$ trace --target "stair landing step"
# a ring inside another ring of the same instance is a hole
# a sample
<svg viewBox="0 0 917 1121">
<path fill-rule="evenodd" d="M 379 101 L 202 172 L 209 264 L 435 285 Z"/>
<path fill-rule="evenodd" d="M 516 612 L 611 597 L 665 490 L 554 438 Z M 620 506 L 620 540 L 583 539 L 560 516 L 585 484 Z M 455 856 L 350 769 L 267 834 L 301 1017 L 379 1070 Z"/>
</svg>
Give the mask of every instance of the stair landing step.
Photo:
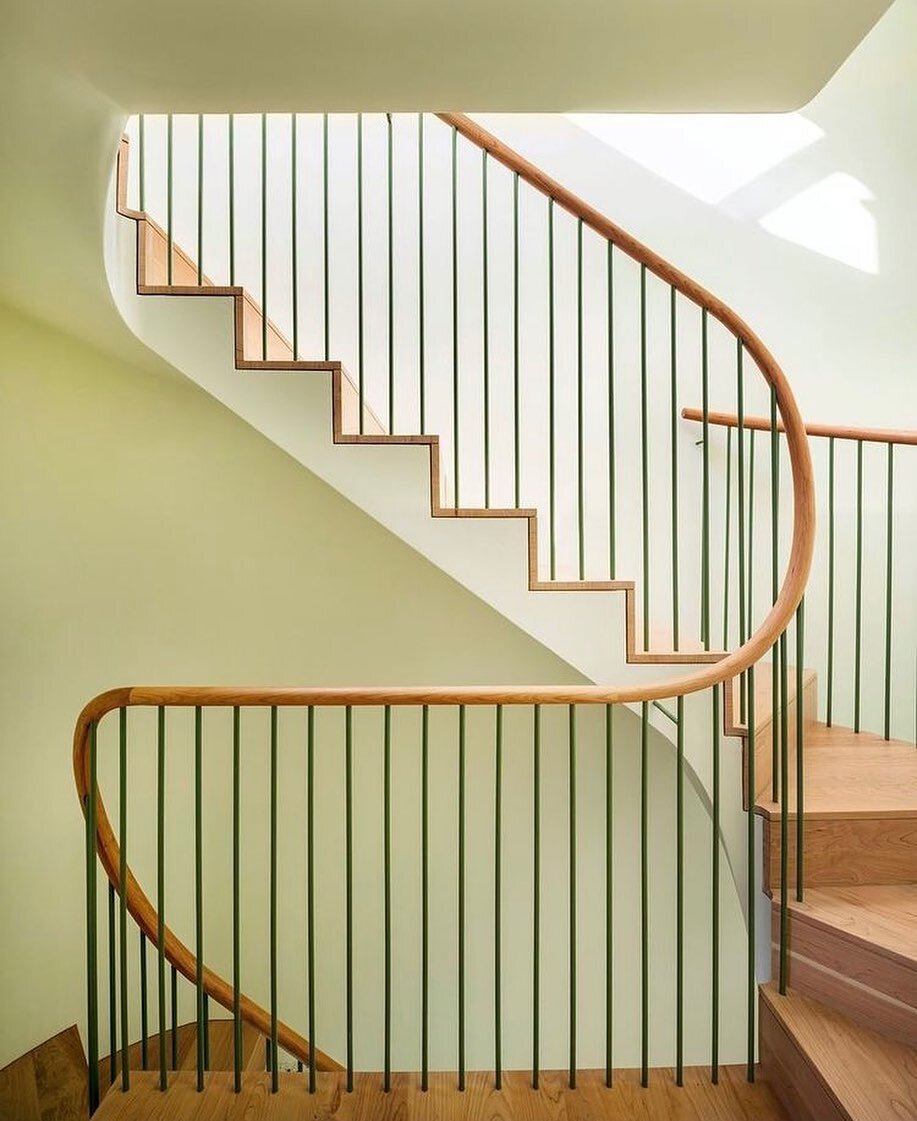
<svg viewBox="0 0 917 1121">
<path fill-rule="evenodd" d="M 791 901 L 791 910 L 807 920 L 824 928 L 830 928 L 838 937 L 854 943 L 864 944 L 917 970 L 917 884 L 894 884 L 890 885 L 856 885 L 806 889 L 804 902 Z M 917 1004 L 917 984 L 912 999 Z"/>
<path fill-rule="evenodd" d="M 804 807 L 806 819 L 825 817 L 917 817 L 917 752 L 913 744 L 891 740 L 867 733 L 856 733 L 850 729 L 813 722 L 806 727 L 804 762 Z M 755 809 L 765 817 L 779 817 L 779 804 L 759 800 Z M 795 775 L 791 777 L 788 805 L 791 815 L 795 816 L 796 800 Z"/>
<path fill-rule="evenodd" d="M 651 1070 L 649 1088 L 640 1087 L 638 1071 L 616 1071 L 613 1089 L 604 1086 L 604 1071 L 581 1071 L 575 1091 L 568 1088 L 566 1072 L 542 1072 L 540 1090 L 532 1090 L 530 1072 L 505 1072 L 501 1091 L 495 1090 L 492 1072 L 469 1072 L 464 1093 L 457 1090 L 455 1073 L 430 1073 L 428 1092 L 421 1091 L 418 1073 L 393 1073 L 390 1093 L 383 1093 L 381 1074 L 355 1074 L 353 1092 L 346 1093 L 344 1073 L 318 1073 L 316 1093 L 310 1096 L 303 1074 L 281 1074 L 278 1094 L 270 1093 L 270 1074 L 245 1074 L 241 1093 L 233 1094 L 231 1073 L 210 1073 L 204 1092 L 197 1094 L 193 1072 L 172 1075 L 169 1090 L 160 1093 L 155 1072 L 136 1076 L 128 1093 L 108 1095 L 96 1113 L 96 1121 L 176 1121 L 242 1121 L 329 1121 L 334 1118 L 363 1121 L 397 1118 L 401 1121 L 512 1121 L 523 1118 L 556 1121 L 684 1121 L 787 1121 L 787 1116 L 770 1086 L 761 1078 L 748 1084 L 743 1067 L 720 1067 L 720 1085 L 712 1086 L 708 1068 L 685 1068 L 685 1086 L 676 1088 L 672 1070 Z"/>
<path fill-rule="evenodd" d="M 780 1095 L 793 1117 L 803 1121 L 913 1121 L 917 1116 L 917 1051 L 857 1025 L 839 1013 L 792 990 L 782 997 L 773 984 L 761 987 L 761 1059 L 769 1083 Z"/>
</svg>

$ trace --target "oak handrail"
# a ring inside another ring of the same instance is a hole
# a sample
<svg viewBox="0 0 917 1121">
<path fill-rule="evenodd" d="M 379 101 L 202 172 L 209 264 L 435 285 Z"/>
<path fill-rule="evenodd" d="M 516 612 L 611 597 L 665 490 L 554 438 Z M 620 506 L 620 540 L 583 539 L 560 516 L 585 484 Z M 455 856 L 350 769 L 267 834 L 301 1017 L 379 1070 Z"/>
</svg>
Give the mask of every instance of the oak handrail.
<svg viewBox="0 0 917 1121">
<path fill-rule="evenodd" d="M 917 430 L 871 428 L 855 426 L 845 426 L 817 423 L 805 423 L 805 431 L 810 436 L 897 445 L 917 445 Z M 706 420 L 710 424 L 733 428 L 738 428 L 738 416 L 732 412 L 707 412 Z M 759 431 L 771 431 L 771 422 L 769 418 L 754 416 L 744 416 L 743 421 L 743 428 Z M 682 419 L 701 422 L 704 418 L 703 411 L 695 408 L 682 408 Z M 778 431 L 785 432 L 783 424 L 778 421 Z"/>
</svg>

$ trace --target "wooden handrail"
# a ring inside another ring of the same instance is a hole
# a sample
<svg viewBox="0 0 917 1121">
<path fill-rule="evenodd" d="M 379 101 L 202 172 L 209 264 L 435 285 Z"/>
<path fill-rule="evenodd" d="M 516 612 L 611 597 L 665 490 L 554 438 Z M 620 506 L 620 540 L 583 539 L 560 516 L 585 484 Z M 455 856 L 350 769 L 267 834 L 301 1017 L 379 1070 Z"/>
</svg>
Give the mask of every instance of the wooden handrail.
<svg viewBox="0 0 917 1121">
<path fill-rule="evenodd" d="M 917 445 L 917 431 L 889 429 L 870 428 L 813 423 L 805 423 L 805 430 L 808 436 L 831 438 L 898 445 Z M 709 424 L 734 428 L 738 427 L 738 416 L 731 412 L 707 412 L 707 420 Z M 771 422 L 769 418 L 754 416 L 744 416 L 743 421 L 743 428 L 759 431 L 771 431 Z M 681 416 L 686 420 L 702 422 L 704 418 L 703 410 L 694 408 L 683 408 Z M 777 429 L 781 432 L 785 431 L 783 423 L 778 420 Z"/>
</svg>

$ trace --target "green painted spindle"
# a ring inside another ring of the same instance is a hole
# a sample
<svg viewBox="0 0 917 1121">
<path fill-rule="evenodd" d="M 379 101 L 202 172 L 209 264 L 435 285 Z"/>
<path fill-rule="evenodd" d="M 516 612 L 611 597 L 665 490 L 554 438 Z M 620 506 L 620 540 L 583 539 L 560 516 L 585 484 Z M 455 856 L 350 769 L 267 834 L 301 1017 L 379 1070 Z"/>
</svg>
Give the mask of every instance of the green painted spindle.
<svg viewBox="0 0 917 1121">
<path fill-rule="evenodd" d="M 97 724 L 93 720 L 89 729 L 90 744 L 89 751 L 89 784 L 85 805 L 85 825 L 86 895 L 87 917 L 87 1036 L 89 1113 L 93 1113 L 98 1106 L 100 1098 L 99 1075 L 99 1059 L 98 956 L 97 872 L 96 863 L 97 814 Z"/>
<path fill-rule="evenodd" d="M 502 1088 L 502 785 L 503 763 L 503 706 L 497 704 L 495 714 L 495 783 L 494 806 L 494 1056 L 495 1086 L 498 1091 Z"/>
<path fill-rule="evenodd" d="M 268 181 L 267 174 L 267 114 L 261 113 L 261 147 L 260 151 L 261 169 L 261 295 L 262 299 L 261 320 L 261 361 L 267 361 L 268 325 L 267 252 Z"/>
<path fill-rule="evenodd" d="M 108 884 L 108 947 L 109 967 L 108 984 L 109 1006 L 109 1086 L 113 1085 L 117 1075 L 117 993 L 115 895 L 114 885 L 109 879 Z"/>
<path fill-rule="evenodd" d="M 315 745 L 315 708 L 310 705 L 307 709 L 307 956 L 309 1055 L 309 1094 L 316 1093 L 315 1028 L 315 876 L 314 853 L 315 789 L 314 749 Z"/>
<path fill-rule="evenodd" d="M 757 982 L 756 971 L 756 906 L 758 861 L 755 841 L 756 761 L 756 716 L 754 700 L 755 694 L 755 665 L 751 664 L 747 672 L 748 696 L 746 758 L 747 784 L 745 795 L 746 803 L 746 869 L 747 891 L 746 901 L 747 921 L 747 1054 L 746 1076 L 749 1082 L 755 1082 L 756 1047 Z"/>
<path fill-rule="evenodd" d="M 886 607 L 885 630 L 885 674 L 884 697 L 884 737 L 887 741 L 890 737 L 891 715 L 892 628 L 893 535 L 893 500 L 894 470 L 893 459 L 894 445 L 890 442 L 887 446 L 886 513 Z"/>
<path fill-rule="evenodd" d="M 120 1006 L 122 1051 L 121 1064 L 121 1091 L 127 1091 L 130 1087 L 129 1057 L 130 1041 L 128 994 L 127 901 L 128 788 L 127 783 L 127 710 L 122 706 L 119 710 L 119 825 L 120 841 L 119 864 L 119 945 L 120 967 Z"/>
<path fill-rule="evenodd" d="M 241 974 L 240 854 L 241 794 L 240 771 L 241 736 L 240 707 L 234 705 L 233 712 L 232 785 L 233 821 L 232 858 L 233 972 L 233 1043 L 234 1093 L 241 1093 L 242 1047 L 241 992 L 240 984 Z"/>
<path fill-rule="evenodd" d="M 452 328 L 453 452 L 453 505 L 457 510 L 460 506 L 459 450 L 460 446 L 459 377 L 459 333 L 458 310 L 458 257 L 457 212 L 458 175 L 457 162 L 457 131 L 453 126 L 451 142 L 451 254 L 452 276 Z"/>
<path fill-rule="evenodd" d="M 805 602 L 802 598 L 796 612 L 796 704 L 795 721 L 796 743 L 796 900 L 802 903 L 804 895 L 803 873 L 804 851 L 804 705 L 803 701 L 804 679 L 805 642 L 804 619 Z"/>
<path fill-rule="evenodd" d="M 421 1088 L 425 1093 L 428 1087 L 429 1035 L 429 706 L 425 704 L 422 708 L 421 783 L 421 973 Z"/>
<path fill-rule="evenodd" d="M 671 526 L 672 548 L 672 620 L 673 650 L 679 650 L 679 559 L 678 454 L 677 361 L 677 290 L 671 285 L 670 290 L 670 425 L 671 473 Z"/>
<path fill-rule="evenodd" d="M 614 882 L 613 867 L 614 844 L 613 825 L 613 737 L 614 710 L 612 705 L 605 705 L 605 712 L 605 1085 L 610 1088 L 613 1083 L 613 996 L 614 988 L 613 965 L 613 886 Z"/>
<path fill-rule="evenodd" d="M 298 360 L 299 354 L 298 248 L 298 117 L 296 113 L 290 114 L 291 165 L 291 277 L 292 347 L 294 360 Z"/>
<path fill-rule="evenodd" d="M 173 282 L 173 254 L 174 250 L 173 231 L 173 116 L 170 112 L 167 116 L 167 285 L 171 286 Z"/>
<path fill-rule="evenodd" d="M 488 237 L 488 154 L 485 148 L 482 152 L 482 280 L 483 382 L 483 430 L 484 452 L 484 505 L 487 509 L 490 504 L 490 354 Z"/>
<path fill-rule="evenodd" d="M 856 523 L 856 559 L 855 582 L 854 695 L 854 730 L 857 734 L 860 730 L 861 704 L 861 660 L 862 614 L 863 504 L 863 441 L 857 440 Z"/>
<path fill-rule="evenodd" d="M 278 808 L 277 803 L 278 765 L 278 715 L 276 706 L 271 706 L 270 717 L 270 865 L 269 900 L 270 976 L 270 1018 L 271 1088 L 273 1094 L 279 1091 L 278 1024 L 277 1002 L 278 998 L 277 913 Z"/>
<path fill-rule="evenodd" d="M 541 810 L 540 806 L 541 740 L 541 704 L 535 704 L 533 711 L 533 924 L 533 1016 L 532 1053 L 532 1085 L 534 1090 L 539 1090 L 540 1074 L 540 881 L 541 876 L 540 861 L 541 840 L 540 835 Z"/>
<path fill-rule="evenodd" d="M 197 124 L 197 283 L 200 287 L 203 283 L 203 209 L 204 187 L 204 138 L 203 115 L 198 113 Z"/>
<path fill-rule="evenodd" d="M 569 1010 L 569 1057 L 568 1078 L 570 1089 L 576 1088 L 577 1051 L 577 885 L 576 808 L 576 706 L 572 703 L 568 708 L 568 723 L 569 847 L 569 969 L 570 977 Z"/>
<path fill-rule="evenodd" d="M 684 761 L 684 698 L 680 695 L 676 701 L 676 910 L 676 1084 L 682 1087 L 684 1071 Z"/>
<path fill-rule="evenodd" d="M 353 722 L 352 707 L 348 704 L 345 709 L 345 838 L 346 954 L 346 990 L 345 994 L 346 1012 L 346 1087 L 348 1094 L 353 1091 L 353 867 Z"/>
<path fill-rule="evenodd" d="M 553 581 L 556 577 L 556 503 L 555 499 L 556 459 L 555 386 L 555 302 L 554 279 L 554 199 L 550 198 L 548 204 L 548 285 L 549 369 L 549 510 L 550 560 L 550 577 Z"/>
<path fill-rule="evenodd" d="M 391 1088 L 391 1031 L 392 1009 L 392 918 L 391 895 L 391 708 L 387 704 L 384 711 L 383 792 L 383 897 L 384 919 L 384 1065 L 383 1088 L 387 1094 Z"/>
<path fill-rule="evenodd" d="M 204 1087 L 205 1056 L 204 1051 L 205 1023 L 205 995 L 203 983 L 203 960 L 204 956 L 203 933 L 203 861 L 202 794 L 203 779 L 202 768 L 202 706 L 196 706 L 194 710 L 195 784 L 194 792 L 195 800 L 194 822 L 195 844 L 195 928 L 197 1041 L 197 1090 L 202 1091 Z"/>
<path fill-rule="evenodd" d="M 577 516 L 578 538 L 578 571 L 580 580 L 585 580 L 585 481 L 584 458 L 584 364 L 583 341 L 583 254 L 582 250 L 583 232 L 583 222 L 580 218 L 577 223 L 577 345 L 576 359 L 577 367 Z"/>
<path fill-rule="evenodd" d="M 712 804 L 711 840 L 712 844 L 711 877 L 712 896 L 711 913 L 711 1081 L 715 1086 L 719 1080 L 720 992 L 720 831 L 721 809 L 720 725 L 721 715 L 721 685 L 713 685 L 712 690 Z"/>
<path fill-rule="evenodd" d="M 157 926 L 159 1057 L 160 1090 L 165 1091 L 168 1086 L 166 1060 L 166 993 L 165 944 L 165 708 L 161 704 L 158 708 L 157 745 Z"/>
<path fill-rule="evenodd" d="M 615 386 L 614 279 L 614 246 L 610 239 L 607 243 L 607 386 L 608 408 L 607 424 L 609 445 L 608 452 L 609 551 L 609 578 L 614 581 L 616 572 L 616 463 Z"/>
<path fill-rule="evenodd" d="M 648 833 L 648 796 L 649 782 L 648 749 L 649 705 L 644 700 L 641 704 L 641 767 L 640 790 L 640 865 L 641 875 L 640 898 L 640 936 L 641 940 L 640 963 L 641 1007 L 641 1085 L 646 1088 L 649 1083 L 649 921 L 648 894 L 649 866 Z"/>
<path fill-rule="evenodd" d="M 641 263 L 640 270 L 640 421 L 641 443 L 641 483 L 642 595 L 642 632 L 644 652 L 649 649 L 649 624 L 650 594 L 649 587 L 650 553 L 649 466 L 647 327 L 646 265 Z"/>
<path fill-rule="evenodd" d="M 466 763 L 466 710 L 464 705 L 459 705 L 458 746 L 458 881 L 457 885 L 458 905 L 457 952 L 458 960 L 458 1090 L 465 1091 L 465 989 L 466 985 L 465 954 L 465 853 L 466 807 L 465 773 Z"/>
</svg>

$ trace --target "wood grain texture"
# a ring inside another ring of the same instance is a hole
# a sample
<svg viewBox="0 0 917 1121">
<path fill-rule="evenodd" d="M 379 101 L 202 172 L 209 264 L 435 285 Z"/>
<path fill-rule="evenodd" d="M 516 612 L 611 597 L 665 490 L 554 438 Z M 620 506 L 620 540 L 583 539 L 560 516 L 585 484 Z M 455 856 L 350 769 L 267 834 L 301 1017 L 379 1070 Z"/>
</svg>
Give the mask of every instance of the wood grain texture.
<svg viewBox="0 0 917 1121">
<path fill-rule="evenodd" d="M 917 431 L 911 430 L 885 429 L 850 426 L 841 426 L 806 422 L 805 432 L 810 436 L 844 439 L 858 441 L 905 445 L 917 445 Z M 733 413 L 708 411 L 707 420 L 709 424 L 734 428 L 738 428 L 738 415 Z M 771 432 L 771 418 L 752 416 L 744 416 L 743 421 L 743 429 Z M 694 408 L 682 408 L 682 417 L 687 420 L 701 422 L 704 418 L 703 410 Z M 781 432 L 785 431 L 782 422 L 778 420 L 777 429 Z"/>
<path fill-rule="evenodd" d="M 836 1117 L 861 1121 L 913 1121 L 917 1116 L 917 1052 L 859 1026 L 837 1012 L 790 990 L 786 996 L 780 996 L 772 984 L 761 987 L 761 1034 L 762 1062 L 775 1090 L 786 1095 L 784 1101 L 793 1113 L 792 1095 L 802 1101 L 813 1121 Z M 784 1071 L 776 1071 L 770 1057 L 776 1053 Z M 833 1106 L 834 1112 L 826 1112 L 825 1100 Z M 778 1083 L 778 1074 L 789 1075 Z"/>
<path fill-rule="evenodd" d="M 786 1116 L 766 1081 L 746 1082 L 744 1068 L 722 1067 L 719 1086 L 711 1086 L 707 1069 L 687 1068 L 684 1087 L 676 1088 L 671 1070 L 652 1070 L 649 1089 L 639 1086 L 639 1072 L 616 1072 L 614 1088 L 605 1088 L 603 1072 L 580 1071 L 577 1090 L 568 1089 L 564 1072 L 543 1072 L 539 1091 L 533 1091 L 528 1073 L 505 1072 L 503 1090 L 494 1090 L 492 1073 L 468 1073 L 465 1092 L 457 1091 L 455 1074 L 431 1073 L 429 1091 L 423 1093 L 416 1074 L 393 1074 L 391 1093 L 384 1094 L 380 1074 L 356 1074 L 353 1093 L 346 1093 L 342 1075 L 320 1074 L 315 1095 L 309 1095 L 302 1075 L 282 1074 L 279 1093 L 271 1095 L 268 1075 L 246 1075 L 241 1095 L 233 1095 L 230 1075 L 210 1074 L 204 1094 L 196 1094 L 193 1074 L 177 1075 L 165 1095 L 157 1090 L 155 1076 L 145 1075 L 128 1094 L 108 1094 L 96 1116 L 100 1121 L 119 1121 L 136 1118 L 223 1121 L 315 1121 L 332 1118 L 353 1121 L 471 1121 L 690 1121 L 784 1121 Z"/>
<path fill-rule="evenodd" d="M 0 1120 L 9 1121 L 84 1121 L 88 1111 L 87 1063 L 76 1025 L 66 1029 L 0 1070 Z"/>
</svg>

